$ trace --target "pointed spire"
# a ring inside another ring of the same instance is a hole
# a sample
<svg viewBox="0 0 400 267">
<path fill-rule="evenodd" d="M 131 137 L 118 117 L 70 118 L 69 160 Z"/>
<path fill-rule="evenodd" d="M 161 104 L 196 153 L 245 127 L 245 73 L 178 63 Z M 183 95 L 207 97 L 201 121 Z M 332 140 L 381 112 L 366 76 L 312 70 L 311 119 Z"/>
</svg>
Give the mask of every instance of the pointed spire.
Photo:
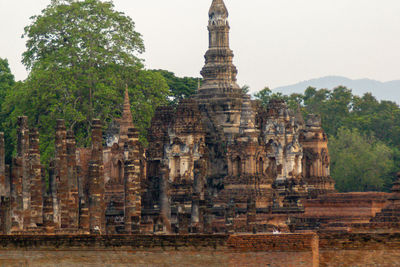
<svg viewBox="0 0 400 267">
<path fill-rule="evenodd" d="M 221 17 L 225 19 L 229 16 L 229 14 L 225 4 L 223 0 L 213 0 L 212 4 L 209 11 L 209 15 L 210 19 L 213 19 L 214 16 L 219 17 Z"/>
<path fill-rule="evenodd" d="M 123 114 L 123 118 L 127 117 L 131 121 L 132 121 L 132 117 L 130 103 L 129 95 L 128 90 L 128 86 L 126 86 L 124 99 Z"/>
<path fill-rule="evenodd" d="M 130 128 L 134 128 L 134 126 L 132 118 L 131 107 L 130 103 L 128 90 L 128 86 L 126 86 L 124 100 L 122 117 L 120 121 L 120 130 L 119 134 L 121 139 L 121 136 L 127 136 L 129 127 Z"/>
<path fill-rule="evenodd" d="M 237 70 L 232 61 L 234 56 L 232 51 L 229 47 L 229 35 L 230 27 L 227 20 L 228 12 L 223 0 L 213 0 L 209 13 L 208 32 L 209 30 L 209 48 L 205 55 L 205 64 L 201 72 L 204 79 L 198 91 L 197 97 L 203 99 L 216 99 L 228 97 L 229 98 L 242 98 L 243 95 L 242 90 L 236 82 Z"/>
</svg>

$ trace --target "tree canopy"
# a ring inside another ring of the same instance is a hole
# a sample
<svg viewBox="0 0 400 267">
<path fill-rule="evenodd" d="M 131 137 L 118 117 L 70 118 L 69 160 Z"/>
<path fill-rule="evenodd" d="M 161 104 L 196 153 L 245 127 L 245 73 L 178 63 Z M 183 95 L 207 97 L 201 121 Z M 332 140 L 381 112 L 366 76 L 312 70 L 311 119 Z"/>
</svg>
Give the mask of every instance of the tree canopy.
<svg viewBox="0 0 400 267">
<path fill-rule="evenodd" d="M 187 98 L 195 94 L 200 83 L 201 79 L 192 77 L 178 77 L 172 72 L 166 70 L 162 70 L 153 70 L 153 72 L 161 74 L 165 79 L 170 89 L 171 93 L 170 104 L 174 105 L 178 103 L 181 99 Z"/>
<path fill-rule="evenodd" d="M 89 0 L 80 1 L 68 0 L 52 0 L 51 4 L 39 15 L 31 17 L 33 23 L 25 28 L 24 36 L 28 39 L 26 44 L 27 50 L 23 55 L 23 63 L 30 69 L 37 67 L 42 67 L 46 69 L 56 68 L 71 68 L 85 66 L 88 75 L 100 68 L 111 65 L 136 66 L 142 61 L 136 56 L 144 51 L 144 45 L 140 34 L 135 31 L 135 25 L 131 18 L 114 10 L 114 6 L 111 1 Z"/>
<path fill-rule="evenodd" d="M 37 16 L 32 17 L 32 23 L 25 28 L 25 33 L 27 50 L 23 55 L 23 62 L 30 72 L 26 81 L 17 85 L 11 93 L 7 95 L 1 112 L 7 116 L 2 125 L 8 129 L 14 129 L 17 117 L 23 115 L 29 116 L 30 125 L 39 128 L 44 163 L 52 156 L 55 123 L 56 119 L 65 119 L 67 126 L 75 132 L 78 145 L 88 145 L 90 141 L 90 133 L 92 118 L 98 118 L 105 122 L 105 128 L 116 118 L 121 115 L 124 88 L 128 87 L 131 99 L 134 121 L 141 131 L 143 140 L 155 110 L 159 105 L 166 104 L 170 93 L 168 85 L 162 75 L 144 69 L 139 55 L 145 50 L 140 33 L 136 32 L 134 22 L 122 13 L 115 10 L 111 1 L 89 0 L 76 1 L 70 0 L 54 0 Z M 15 139 L 15 130 L 11 130 L 5 135 L 11 143 Z"/>
<path fill-rule="evenodd" d="M 15 80 L 13 75 L 11 72 L 8 61 L 9 60 L 0 58 L 0 108 L 4 100 L 4 99 L 8 91 L 15 84 Z"/>
<path fill-rule="evenodd" d="M 378 191 L 391 188 L 393 172 L 395 170 L 394 153 L 386 144 L 377 140 L 373 137 L 368 137 L 362 134 L 356 129 L 351 130 L 346 128 L 340 128 L 336 136 L 331 137 L 329 145 L 331 156 L 331 163 L 332 175 L 335 179 L 337 189 L 342 192 Z"/>
</svg>

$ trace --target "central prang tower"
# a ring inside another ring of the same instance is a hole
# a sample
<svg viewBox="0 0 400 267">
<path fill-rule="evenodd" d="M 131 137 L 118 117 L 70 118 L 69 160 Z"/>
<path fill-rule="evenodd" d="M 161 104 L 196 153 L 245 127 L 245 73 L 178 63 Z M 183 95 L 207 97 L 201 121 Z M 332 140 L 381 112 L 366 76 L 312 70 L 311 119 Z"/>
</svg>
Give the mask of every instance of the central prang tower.
<svg viewBox="0 0 400 267">
<path fill-rule="evenodd" d="M 284 101 L 272 100 L 266 109 L 257 101 L 252 101 L 236 82 L 237 70 L 233 63 L 233 53 L 229 46 L 229 34 L 228 11 L 223 0 L 213 0 L 208 15 L 209 47 L 205 55 L 205 64 L 201 72 L 204 80 L 195 97 L 181 100 L 176 107 L 159 107 L 154 115 L 149 132 L 149 146 L 146 153 L 146 179 L 142 182 L 143 188 L 141 225 L 148 228 L 143 232 L 196 233 L 211 233 L 263 231 L 272 231 L 272 224 L 284 225 L 287 220 L 286 214 L 297 214 L 304 210 L 301 200 L 313 195 L 324 194 L 333 190 L 329 178 L 329 159 L 327 147 L 327 141 L 319 124 L 313 121 L 307 126 L 290 111 Z"/>
<path fill-rule="evenodd" d="M 202 70 L 201 73 L 204 79 L 204 85 L 199 90 L 199 97 L 202 98 L 231 97 L 237 97 L 241 95 L 241 89 L 236 83 L 237 68 L 232 64 L 233 52 L 229 47 L 229 33 L 230 27 L 227 19 L 229 14 L 223 0 L 214 0 L 209 11 L 209 22 L 208 26 L 209 34 L 209 48 L 205 55 L 205 65 Z"/>
<path fill-rule="evenodd" d="M 216 127 L 221 127 L 228 141 L 235 135 L 239 133 L 240 121 L 240 109 L 241 111 L 244 95 L 241 89 L 236 82 L 237 68 L 232 64 L 233 52 L 229 46 L 229 33 L 230 27 L 227 19 L 229 14 L 223 0 L 213 0 L 212 4 L 209 11 L 209 22 L 208 26 L 209 36 L 209 48 L 205 55 L 205 65 L 200 73 L 204 77 L 203 84 L 198 90 L 197 98 L 200 105 L 200 110 L 207 109 L 208 114 L 211 112 L 216 119 L 214 123 Z"/>
</svg>

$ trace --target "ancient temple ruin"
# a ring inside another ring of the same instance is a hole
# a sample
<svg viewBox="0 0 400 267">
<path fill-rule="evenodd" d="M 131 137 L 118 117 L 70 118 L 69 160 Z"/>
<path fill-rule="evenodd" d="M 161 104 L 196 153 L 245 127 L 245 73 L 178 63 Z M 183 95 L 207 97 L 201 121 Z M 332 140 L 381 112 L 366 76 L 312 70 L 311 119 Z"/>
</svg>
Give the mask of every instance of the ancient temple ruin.
<svg viewBox="0 0 400 267">
<path fill-rule="evenodd" d="M 28 128 L 27 117 L 20 117 L 18 121 L 17 153 L 10 166 L 4 164 L 4 135 L 0 133 L 0 231 L 5 234 L 77 234 L 202 233 L 265 232 L 275 229 L 314 229 L 323 223 L 328 224 L 337 222 L 331 208 L 340 203 L 356 207 L 362 202 L 372 210 L 350 222 L 378 224 L 398 217 L 399 184 L 394 185 L 394 196 L 385 193 L 363 194 L 335 194 L 334 182 L 330 176 L 330 162 L 327 137 L 322 128 L 320 117 L 311 115 L 305 120 L 298 114 L 289 109 L 284 101 L 272 99 L 266 108 L 243 92 L 236 82 L 237 69 L 233 64 L 233 53 L 229 46 L 229 32 L 228 11 L 223 0 L 213 0 L 209 13 L 209 48 L 205 55 L 205 65 L 201 71 L 203 82 L 196 95 L 180 102 L 177 107 L 159 107 L 151 123 L 148 137 L 149 147 L 143 148 L 139 141 L 139 134 L 133 123 L 128 93 L 126 89 L 122 118 L 118 121 L 119 131 L 107 146 L 103 146 L 102 121 L 94 120 L 92 124 L 92 144 L 90 148 L 77 148 L 73 132 L 66 130 L 64 121 L 57 120 L 55 147 L 55 156 L 48 169 L 41 166 L 40 159 L 38 130 Z M 320 210 L 330 211 L 322 219 Z"/>
<path fill-rule="evenodd" d="M 143 223 L 151 226 L 146 230 L 169 231 L 181 233 L 194 232 L 224 232 L 267 231 L 273 226 L 268 222 L 274 220 L 275 214 L 300 213 L 304 211 L 302 200 L 334 191 L 334 184 L 329 173 L 329 155 L 327 147 L 327 138 L 321 127 L 320 119 L 312 115 L 305 124 L 301 116 L 294 114 L 283 101 L 273 100 L 266 109 L 245 94 L 236 82 L 237 69 L 232 63 L 233 53 L 229 46 L 229 32 L 228 11 L 223 1 L 214 0 L 209 11 L 209 48 L 205 55 L 205 65 L 202 70 L 203 82 L 196 95 L 190 99 L 182 101 L 175 110 L 171 108 L 160 108 L 154 117 L 149 135 L 149 147 L 147 151 L 147 172 L 145 192 L 142 198 L 143 205 L 142 216 Z"/>
</svg>

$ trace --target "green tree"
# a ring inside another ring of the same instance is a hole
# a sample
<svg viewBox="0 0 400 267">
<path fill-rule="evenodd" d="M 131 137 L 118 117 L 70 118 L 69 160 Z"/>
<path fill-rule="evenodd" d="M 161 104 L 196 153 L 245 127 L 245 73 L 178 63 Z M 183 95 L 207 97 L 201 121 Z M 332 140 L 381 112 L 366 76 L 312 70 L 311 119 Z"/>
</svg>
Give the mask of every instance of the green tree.
<svg viewBox="0 0 400 267">
<path fill-rule="evenodd" d="M 0 58 L 0 111 L 4 105 L 4 103 L 8 94 L 12 93 L 12 90 L 15 86 L 15 80 L 13 75 L 9 67 L 8 61 L 9 60 Z M 5 143 L 10 145 L 11 141 L 9 128 L 5 128 L 3 124 L 6 120 L 7 118 L 6 114 L 0 112 L 0 125 L 2 129 L 1 129 L 5 134 Z M 10 147 L 11 146 L 6 146 L 6 153 L 7 163 L 10 163 L 8 159 L 9 159 L 12 151 Z"/>
<path fill-rule="evenodd" d="M 331 137 L 329 144 L 331 159 L 331 174 L 336 182 L 336 186 L 339 191 L 343 192 L 380 191 L 385 190 L 391 185 L 396 167 L 393 159 L 394 153 L 388 146 L 372 137 L 368 137 L 362 134 L 356 129 L 351 130 L 346 128 L 340 128 L 336 137 Z"/>
<path fill-rule="evenodd" d="M 362 131 L 368 133 L 375 135 L 379 139 L 392 146 L 400 147 L 400 108 L 396 103 L 389 101 L 379 101 L 369 93 L 361 97 L 354 97 L 353 104 L 353 109 L 350 117 L 347 122 L 347 126 L 351 124 Z"/>
<path fill-rule="evenodd" d="M 242 85 L 242 89 L 241 87 L 243 94 L 249 94 L 250 90 L 250 86 L 248 85 L 244 85 L 243 87 Z"/>
<path fill-rule="evenodd" d="M 290 109 L 294 111 L 298 111 L 302 104 L 304 100 L 304 96 L 303 95 L 294 93 L 289 96 L 283 94 L 279 92 L 274 92 L 266 86 L 265 88 L 255 94 L 254 96 L 256 100 L 259 100 L 264 107 L 268 107 L 269 102 L 273 99 L 280 99 L 286 101 L 287 104 L 289 108 Z"/>
<path fill-rule="evenodd" d="M 330 92 L 329 90 L 325 89 L 316 90 L 316 88 L 310 87 L 309 87 L 305 90 L 304 97 L 304 104 L 308 113 L 317 114 L 321 115 L 325 110 L 324 109 L 329 98 Z"/>
<path fill-rule="evenodd" d="M 8 61 L 9 60 L 0 58 L 0 109 L 3 102 L 8 91 L 15 84 L 15 80 L 13 75 L 10 70 Z"/>
<path fill-rule="evenodd" d="M 324 123 L 323 126 L 326 132 L 330 135 L 336 135 L 337 131 L 341 127 L 345 124 L 346 120 L 350 115 L 351 109 L 352 107 L 353 95 L 351 90 L 343 86 L 339 86 L 330 92 L 329 99 L 326 104 L 326 108 L 323 113 L 323 119 Z"/>
<path fill-rule="evenodd" d="M 25 83 L 17 85 L 7 97 L 3 109 L 8 118 L 4 125 L 14 130 L 17 116 L 28 114 L 31 126 L 39 127 L 43 159 L 44 163 L 52 156 L 55 122 L 57 118 L 65 119 L 67 126 L 75 131 L 78 145 L 89 145 L 91 122 L 96 117 L 108 124 L 121 113 L 124 89 L 128 86 L 131 98 L 134 120 L 142 133 L 142 139 L 157 106 L 166 103 L 169 92 L 168 86 L 163 77 L 159 74 L 144 70 L 141 61 L 138 57 L 144 50 L 143 42 L 139 33 L 135 31 L 134 22 L 122 13 L 115 11 L 111 1 L 90 0 L 79 1 L 69 0 L 54 0 L 40 15 L 32 17 L 32 24 L 25 28 L 25 33 L 27 50 L 23 55 L 23 62 L 31 72 Z M 15 137 L 14 131 L 10 134 Z"/>
<path fill-rule="evenodd" d="M 153 72 L 161 74 L 165 79 L 169 87 L 171 92 L 171 96 L 170 103 L 173 104 L 177 104 L 181 99 L 185 99 L 195 94 L 200 84 L 201 80 L 200 78 L 190 77 L 178 77 L 172 72 L 165 70 L 153 70 Z"/>
<path fill-rule="evenodd" d="M 271 99 L 282 99 L 286 100 L 289 98 L 279 92 L 277 93 L 273 93 L 271 89 L 269 87 L 265 87 L 265 88 L 261 90 L 254 95 L 255 99 L 260 101 L 262 105 L 262 106 L 267 107 Z"/>
</svg>

